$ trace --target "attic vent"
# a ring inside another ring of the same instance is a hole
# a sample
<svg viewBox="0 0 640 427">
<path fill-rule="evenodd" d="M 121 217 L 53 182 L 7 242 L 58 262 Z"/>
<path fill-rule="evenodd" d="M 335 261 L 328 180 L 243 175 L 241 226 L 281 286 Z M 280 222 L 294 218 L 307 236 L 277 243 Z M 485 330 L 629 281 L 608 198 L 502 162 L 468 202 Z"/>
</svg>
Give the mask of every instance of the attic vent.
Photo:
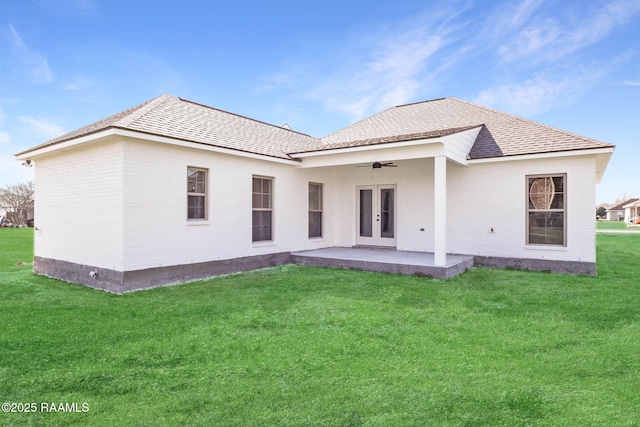
<svg viewBox="0 0 640 427">
<path fill-rule="evenodd" d="M 286 123 L 285 123 L 280 126 L 280 127 L 288 130 L 292 130 L 290 126 Z"/>
</svg>

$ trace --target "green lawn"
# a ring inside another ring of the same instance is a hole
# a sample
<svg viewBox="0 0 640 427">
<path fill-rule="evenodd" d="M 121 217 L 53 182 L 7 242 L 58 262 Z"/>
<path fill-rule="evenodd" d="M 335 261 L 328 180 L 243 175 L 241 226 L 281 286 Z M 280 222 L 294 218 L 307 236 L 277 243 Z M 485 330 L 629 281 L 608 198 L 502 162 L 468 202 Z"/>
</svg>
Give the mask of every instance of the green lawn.
<svg viewBox="0 0 640 427">
<path fill-rule="evenodd" d="M 634 227 L 628 228 L 626 222 L 622 221 L 596 221 L 596 230 L 623 230 L 640 231 L 640 227 Z"/>
<path fill-rule="evenodd" d="M 88 413 L 0 413 L 0 425 L 119 426 L 209 425 L 238 426 L 441 426 L 638 426 L 640 415 L 640 235 L 598 235 L 598 278 L 475 268 L 449 281 L 298 266 L 286 266 L 118 296 L 33 275 L 29 266 L 15 264 L 31 259 L 32 230 L 0 230 L 0 400 L 7 403 L 67 403 L 88 404 Z"/>
</svg>

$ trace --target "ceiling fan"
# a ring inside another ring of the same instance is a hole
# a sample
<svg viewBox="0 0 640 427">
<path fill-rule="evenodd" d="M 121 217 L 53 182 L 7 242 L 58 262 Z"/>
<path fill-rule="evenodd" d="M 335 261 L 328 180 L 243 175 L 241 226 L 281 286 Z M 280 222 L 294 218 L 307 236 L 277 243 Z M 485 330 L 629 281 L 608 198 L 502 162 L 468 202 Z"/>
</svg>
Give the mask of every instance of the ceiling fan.
<svg viewBox="0 0 640 427">
<path fill-rule="evenodd" d="M 374 169 L 380 169 L 384 167 L 396 167 L 398 166 L 392 163 L 394 162 L 385 162 L 383 163 L 379 162 L 375 162 L 370 166 Z M 370 167 L 367 165 L 362 165 L 360 166 L 356 166 L 359 167 Z"/>
</svg>

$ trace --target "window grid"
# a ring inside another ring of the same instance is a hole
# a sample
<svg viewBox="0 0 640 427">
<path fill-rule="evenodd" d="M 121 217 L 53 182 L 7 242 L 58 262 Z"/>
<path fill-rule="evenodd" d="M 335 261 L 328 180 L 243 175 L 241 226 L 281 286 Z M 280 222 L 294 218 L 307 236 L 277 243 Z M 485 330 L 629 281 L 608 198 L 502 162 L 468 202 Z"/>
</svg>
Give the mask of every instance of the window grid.
<svg viewBox="0 0 640 427">
<path fill-rule="evenodd" d="M 269 241 L 273 240 L 273 178 L 253 177 L 252 188 L 252 242 L 265 241 Z"/>
<path fill-rule="evenodd" d="M 207 169 L 187 167 L 187 220 L 207 220 Z"/>
<path fill-rule="evenodd" d="M 540 175 L 538 176 L 527 176 L 527 244 L 566 246 L 566 175 Z"/>
<path fill-rule="evenodd" d="M 315 237 L 323 237 L 323 185 L 316 183 L 309 183 L 309 224 L 308 237 L 312 238 Z"/>
</svg>

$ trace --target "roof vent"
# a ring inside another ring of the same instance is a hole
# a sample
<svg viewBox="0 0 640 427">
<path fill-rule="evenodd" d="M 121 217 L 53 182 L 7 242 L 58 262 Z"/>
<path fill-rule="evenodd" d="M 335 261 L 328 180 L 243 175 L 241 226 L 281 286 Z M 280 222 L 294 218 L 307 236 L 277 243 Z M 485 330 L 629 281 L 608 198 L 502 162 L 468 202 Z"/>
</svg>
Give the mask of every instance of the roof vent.
<svg viewBox="0 0 640 427">
<path fill-rule="evenodd" d="M 280 126 L 280 127 L 288 130 L 292 130 L 290 126 L 286 123 L 285 123 Z"/>
</svg>

